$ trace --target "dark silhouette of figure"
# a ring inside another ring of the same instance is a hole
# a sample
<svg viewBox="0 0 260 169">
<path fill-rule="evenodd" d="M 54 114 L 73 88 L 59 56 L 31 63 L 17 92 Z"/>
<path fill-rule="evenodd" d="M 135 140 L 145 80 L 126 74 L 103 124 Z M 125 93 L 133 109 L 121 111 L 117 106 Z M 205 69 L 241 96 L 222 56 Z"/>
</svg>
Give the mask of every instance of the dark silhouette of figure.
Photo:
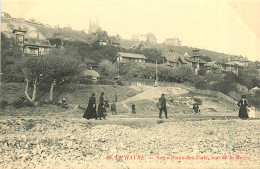
<svg viewBox="0 0 260 169">
<path fill-rule="evenodd" d="M 97 119 L 96 106 L 96 102 L 95 93 L 92 93 L 92 95 L 89 99 L 89 101 L 86 111 L 84 113 L 83 118 L 89 119 L 88 120 L 93 118 Z"/>
<path fill-rule="evenodd" d="M 240 106 L 239 113 L 239 117 L 242 118 L 248 118 L 247 106 L 248 108 L 249 106 L 247 103 L 246 99 L 246 95 L 242 95 L 242 99 L 239 101 L 237 105 L 238 105 L 239 108 Z"/>
<path fill-rule="evenodd" d="M 159 114 L 159 118 L 162 118 L 161 114 L 162 116 L 162 111 L 164 111 L 166 120 L 168 117 L 167 116 L 167 112 L 166 101 L 165 94 L 161 94 L 163 95 L 159 98 L 160 105 L 161 105 L 159 109 L 160 110 Z"/>
</svg>

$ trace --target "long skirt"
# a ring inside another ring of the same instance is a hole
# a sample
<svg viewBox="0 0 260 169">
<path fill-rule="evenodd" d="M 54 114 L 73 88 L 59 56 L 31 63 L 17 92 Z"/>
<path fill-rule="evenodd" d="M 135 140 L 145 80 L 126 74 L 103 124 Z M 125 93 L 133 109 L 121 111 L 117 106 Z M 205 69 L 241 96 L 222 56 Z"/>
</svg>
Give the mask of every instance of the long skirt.
<svg viewBox="0 0 260 169">
<path fill-rule="evenodd" d="M 84 113 L 83 118 L 90 119 L 95 118 L 96 119 L 97 118 L 96 107 L 94 107 L 90 105 L 89 104 L 85 112 Z"/>
<path fill-rule="evenodd" d="M 242 118 L 248 118 L 248 115 L 246 107 L 241 107 L 239 110 L 239 117 Z"/>
<path fill-rule="evenodd" d="M 104 106 L 104 104 L 99 104 L 98 109 L 98 116 L 99 118 L 107 116 L 106 115 L 106 110 Z"/>
</svg>

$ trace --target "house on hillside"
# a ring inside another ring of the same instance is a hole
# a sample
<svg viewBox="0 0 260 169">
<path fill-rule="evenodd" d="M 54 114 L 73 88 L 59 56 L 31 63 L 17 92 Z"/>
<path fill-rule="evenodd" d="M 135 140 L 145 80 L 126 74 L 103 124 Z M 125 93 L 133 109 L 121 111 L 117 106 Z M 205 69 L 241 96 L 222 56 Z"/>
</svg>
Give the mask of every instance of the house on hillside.
<svg viewBox="0 0 260 169">
<path fill-rule="evenodd" d="M 50 50 L 55 47 L 51 45 L 48 40 L 29 39 L 25 41 L 23 47 L 23 53 L 28 55 L 32 55 L 41 56 L 49 54 Z"/>
<path fill-rule="evenodd" d="M 138 42 L 144 42 L 150 44 L 156 44 L 157 42 L 157 38 L 152 34 L 154 33 L 148 33 L 146 34 L 138 35 L 134 35 L 132 36 L 132 40 Z"/>
<path fill-rule="evenodd" d="M 164 60 L 166 64 L 166 65 L 171 66 L 174 68 L 178 67 L 176 66 L 184 65 L 190 67 L 192 67 L 192 62 L 190 62 L 188 58 L 183 55 L 180 54 L 172 51 L 171 50 L 167 52 L 166 52 L 163 54 Z"/>
<path fill-rule="evenodd" d="M 87 78 L 90 78 L 95 81 L 99 79 L 97 78 L 101 78 L 100 77 L 99 73 L 95 70 L 92 70 L 88 69 L 83 72 L 83 76 Z"/>
<path fill-rule="evenodd" d="M 197 74 L 200 69 L 201 68 L 203 67 L 208 63 L 202 59 L 201 58 L 200 52 L 199 51 L 201 50 L 195 49 L 197 50 L 193 50 L 193 54 L 189 59 L 192 63 L 192 67 L 194 70 L 196 74 Z"/>
<path fill-rule="evenodd" d="M 119 53 L 115 56 L 117 57 L 115 58 L 117 62 L 124 63 L 145 63 L 147 59 L 144 55 L 140 54 L 127 53 L 121 52 L 117 52 Z"/>
<path fill-rule="evenodd" d="M 118 35 L 116 36 L 111 36 L 110 39 L 110 43 L 111 45 L 116 47 L 120 47 L 120 36 Z"/>
<path fill-rule="evenodd" d="M 18 29 L 14 29 L 13 32 L 12 32 L 16 43 L 17 43 L 22 46 L 24 43 L 25 39 L 25 35 L 27 31 L 22 29 L 19 27 Z"/>
<path fill-rule="evenodd" d="M 164 43 L 165 45 L 170 46 L 181 46 L 181 40 L 180 42 L 179 38 L 169 38 L 171 39 L 166 39 L 166 41 Z"/>
<path fill-rule="evenodd" d="M 189 57 L 190 56 L 186 53 L 183 55 L 180 54 L 175 52 L 171 49 L 170 49 L 163 53 L 163 55 L 165 60 L 167 64 L 175 68 L 178 66 L 182 65 L 187 66 L 191 68 L 197 73 L 200 68 L 205 66 L 207 62 L 200 58 L 199 50 L 195 50 L 193 53 L 193 56 Z"/>
<path fill-rule="evenodd" d="M 216 61 L 212 61 L 214 62 L 207 62 L 204 68 L 205 68 L 207 74 L 210 73 L 223 73 L 221 72 L 225 71 L 221 64 Z"/>
<path fill-rule="evenodd" d="M 120 45 L 120 39 L 119 35 L 115 36 L 110 36 L 110 37 L 106 35 L 106 36 L 101 37 L 101 39 L 99 41 L 99 45 L 104 45 L 102 46 L 111 45 L 117 47 L 121 46 Z"/>
<path fill-rule="evenodd" d="M 31 37 L 27 34 L 27 30 L 22 29 L 19 25 L 19 28 L 12 31 L 13 35 L 13 39 L 14 38 L 16 43 L 18 43 L 21 47 L 25 55 L 31 55 L 42 56 L 48 54 L 49 54 L 49 52 L 54 46 L 51 45 L 48 40 L 44 39 L 45 38 L 38 33 L 39 32 L 31 31 L 31 33 L 35 33 L 35 38 L 28 38 Z"/>
<path fill-rule="evenodd" d="M 249 65 L 249 61 L 246 59 L 236 57 L 232 57 L 230 58 L 229 58 L 227 62 L 222 62 L 221 64 L 224 69 L 224 72 L 232 72 L 236 74 L 238 74 L 238 70 L 243 67 L 248 67 Z"/>
</svg>

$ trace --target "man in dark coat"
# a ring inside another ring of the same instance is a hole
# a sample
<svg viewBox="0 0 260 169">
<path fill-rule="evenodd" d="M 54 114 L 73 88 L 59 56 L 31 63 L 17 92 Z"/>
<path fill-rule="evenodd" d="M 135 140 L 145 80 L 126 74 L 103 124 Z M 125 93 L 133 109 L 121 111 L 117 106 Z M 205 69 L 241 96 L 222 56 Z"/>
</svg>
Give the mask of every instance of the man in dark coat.
<svg viewBox="0 0 260 169">
<path fill-rule="evenodd" d="M 159 101 L 161 106 L 159 110 L 160 110 L 159 114 L 159 118 L 163 118 L 160 116 L 162 115 L 162 111 L 164 111 L 166 120 L 168 117 L 167 116 L 167 112 L 166 101 L 165 94 L 161 94 L 163 95 L 159 98 Z"/>
<path fill-rule="evenodd" d="M 100 119 L 101 121 L 102 119 L 101 120 L 102 116 L 105 120 L 106 113 L 104 112 L 106 112 L 104 98 L 104 92 L 102 92 L 100 98 L 99 99 L 100 103 L 99 101 L 98 112 L 98 116 Z"/>
<path fill-rule="evenodd" d="M 240 107 L 239 112 L 239 117 L 242 118 L 248 118 L 247 108 L 249 105 L 247 103 L 246 99 L 246 95 L 242 95 L 242 99 L 238 102 L 238 107 Z"/>
<path fill-rule="evenodd" d="M 92 95 L 89 99 L 88 107 L 87 108 L 85 112 L 84 113 L 83 118 L 85 118 L 89 120 L 89 119 L 93 118 L 97 119 L 96 106 L 96 102 L 95 93 L 92 93 Z"/>
</svg>

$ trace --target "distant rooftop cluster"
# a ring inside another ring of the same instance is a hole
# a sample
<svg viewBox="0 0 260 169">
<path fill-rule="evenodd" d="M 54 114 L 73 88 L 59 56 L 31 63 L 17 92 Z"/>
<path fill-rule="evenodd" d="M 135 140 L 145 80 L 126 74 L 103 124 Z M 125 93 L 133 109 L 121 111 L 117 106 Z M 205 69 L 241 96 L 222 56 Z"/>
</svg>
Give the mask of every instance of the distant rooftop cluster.
<svg viewBox="0 0 260 169">
<path fill-rule="evenodd" d="M 132 40 L 135 41 L 140 42 L 144 42 L 150 44 L 156 44 L 157 42 L 157 38 L 152 34 L 154 33 L 147 33 L 149 34 L 134 35 L 132 36 Z"/>
<path fill-rule="evenodd" d="M 164 43 L 165 45 L 170 46 L 181 46 L 181 40 L 180 42 L 179 38 L 175 37 L 176 38 L 172 38 L 166 39 L 166 41 Z"/>
</svg>

